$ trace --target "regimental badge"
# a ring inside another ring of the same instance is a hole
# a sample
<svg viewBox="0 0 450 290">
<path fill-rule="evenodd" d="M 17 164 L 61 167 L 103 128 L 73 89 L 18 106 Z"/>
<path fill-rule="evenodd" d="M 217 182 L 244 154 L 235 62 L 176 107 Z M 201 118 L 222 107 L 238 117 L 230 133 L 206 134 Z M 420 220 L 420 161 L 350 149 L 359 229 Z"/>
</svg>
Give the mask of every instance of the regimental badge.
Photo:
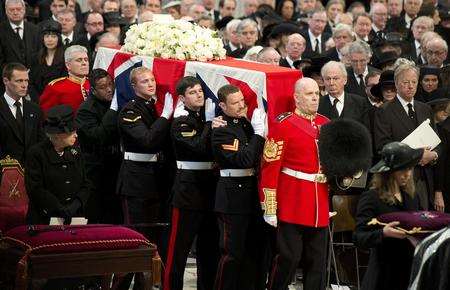
<svg viewBox="0 0 450 290">
<path fill-rule="evenodd" d="M 77 155 L 78 153 L 79 152 L 75 149 L 73 148 L 69 151 L 73 154 L 71 155 Z"/>
<path fill-rule="evenodd" d="M 222 148 L 225 150 L 232 151 L 238 151 L 239 145 L 239 141 L 238 139 L 234 139 L 233 144 L 230 145 L 226 144 L 222 144 Z"/>
<path fill-rule="evenodd" d="M 281 156 L 283 147 L 283 141 L 276 141 L 272 138 L 268 140 L 267 140 L 264 147 L 264 153 L 263 155 L 266 162 L 270 162 L 279 160 Z"/>
<path fill-rule="evenodd" d="M 182 137 L 191 137 L 195 136 L 197 132 L 196 132 L 195 128 L 194 130 L 186 132 L 181 132 Z"/>
</svg>

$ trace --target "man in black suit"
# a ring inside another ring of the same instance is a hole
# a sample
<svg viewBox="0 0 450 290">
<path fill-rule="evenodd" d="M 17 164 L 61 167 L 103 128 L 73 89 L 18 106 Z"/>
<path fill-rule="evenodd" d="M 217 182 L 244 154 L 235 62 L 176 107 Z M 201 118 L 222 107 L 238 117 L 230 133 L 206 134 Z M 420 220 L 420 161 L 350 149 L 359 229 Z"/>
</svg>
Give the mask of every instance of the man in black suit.
<svg viewBox="0 0 450 290">
<path fill-rule="evenodd" d="M 66 9 L 58 13 L 57 18 L 58 22 L 61 24 L 62 28 L 62 32 L 61 36 L 62 38 L 62 42 L 65 48 L 78 43 L 80 36 L 79 32 L 75 29 L 77 24 L 76 19 L 75 13 L 68 9 Z"/>
<path fill-rule="evenodd" d="M 38 106 L 31 102 L 24 99 L 27 94 L 28 84 L 28 71 L 26 67 L 19 63 L 9 63 L 4 66 L 2 74 L 5 91 L 0 97 L 0 159 L 2 159 L 7 155 L 17 160 L 23 165 L 26 158 L 26 153 L 29 148 L 44 138 L 44 134 L 42 130 L 41 121 L 42 114 Z"/>
<path fill-rule="evenodd" d="M 84 26 L 85 32 L 79 35 L 79 37 L 77 40 L 77 44 L 81 45 L 87 48 L 91 55 L 93 49 L 90 45 L 90 40 L 93 35 L 95 35 L 100 32 L 104 31 L 104 20 L 103 15 L 97 12 L 88 12 L 86 15 Z"/>
<path fill-rule="evenodd" d="M 279 63 L 280 66 L 291 68 L 296 68 L 294 64 L 294 62 L 299 61 L 302 59 L 302 55 L 305 49 L 306 42 L 304 38 L 301 34 L 295 33 L 288 36 L 288 40 L 286 46 L 286 51 L 287 55 L 286 58 L 282 58 Z"/>
<path fill-rule="evenodd" d="M 365 99 L 356 95 L 345 92 L 344 87 L 347 81 L 347 72 L 343 63 L 334 61 L 331 61 L 324 65 L 321 71 L 322 77 L 324 81 L 325 88 L 328 94 L 320 98 L 318 112 L 330 119 L 347 118 L 358 121 L 369 128 L 368 115 L 367 117 L 368 106 Z"/>
<path fill-rule="evenodd" d="M 324 30 L 327 23 L 327 15 L 325 10 L 321 9 L 317 9 L 312 13 L 311 17 L 308 21 L 308 29 L 301 32 L 306 41 L 305 51 L 303 56 L 306 58 L 316 55 L 316 56 L 321 54 L 325 52 L 325 45 L 326 41 L 330 38 L 330 34 L 324 33 Z"/>
<path fill-rule="evenodd" d="M 372 28 L 369 34 L 369 42 L 372 43 L 379 41 L 383 39 L 385 34 L 386 23 L 388 18 L 388 12 L 385 4 L 379 3 L 374 3 L 371 7 L 370 14 L 372 21 Z"/>
<path fill-rule="evenodd" d="M 448 54 L 448 46 L 445 40 L 444 40 L 440 38 L 434 38 L 427 42 L 426 44 L 425 57 L 427 65 L 439 68 L 442 68 L 446 62 Z"/>
<path fill-rule="evenodd" d="M 365 78 L 373 69 L 372 67 L 368 66 L 372 53 L 369 45 L 362 40 L 358 40 L 350 44 L 349 49 L 349 55 L 351 66 L 348 70 L 347 77 L 347 83 L 345 87 L 345 91 L 349 93 L 358 95 L 365 98 L 367 97 L 366 92 Z"/>
<path fill-rule="evenodd" d="M 416 94 L 419 77 L 419 70 L 414 66 L 407 64 L 403 64 L 396 69 L 394 77 L 397 91 L 397 96 L 390 102 L 385 103 L 377 112 L 375 116 L 374 131 L 375 145 L 378 151 L 386 144 L 395 141 L 401 141 L 427 119 L 431 120 L 431 124 L 434 128 L 434 123 L 433 114 L 431 108 L 427 105 L 414 99 L 414 95 Z M 436 162 L 440 154 L 440 147 L 438 146 L 435 150 L 425 149 L 420 163 L 415 167 L 414 176 L 416 190 L 421 208 L 426 210 L 434 205 L 434 198 L 433 169 L 432 165 Z"/>
<path fill-rule="evenodd" d="M 404 13 L 401 14 L 400 17 L 393 17 L 388 20 L 386 27 L 389 32 L 400 32 L 403 36 L 407 36 L 408 33 L 411 28 L 413 20 L 416 18 L 419 12 L 422 5 L 423 0 L 404 0 Z"/>
<path fill-rule="evenodd" d="M 422 50 L 420 41 L 422 36 L 425 32 L 434 30 L 434 23 L 433 19 L 427 16 L 421 16 L 415 19 L 411 29 L 413 38 L 405 44 L 404 50 L 407 55 L 409 59 L 413 60 L 416 64 L 425 64 L 425 56 Z"/>
<path fill-rule="evenodd" d="M 216 1 L 214 0 L 203 0 L 202 3 L 206 10 L 206 15 L 207 15 L 212 18 L 213 21 L 216 22 L 219 20 L 220 16 L 220 15 L 219 11 L 215 10 L 215 5 Z"/>
<path fill-rule="evenodd" d="M 325 56 L 334 61 L 342 61 L 342 55 L 340 51 L 345 45 L 353 41 L 354 39 L 352 27 L 346 24 L 338 23 L 340 24 L 337 24 L 333 32 L 332 38 L 336 46 L 330 49 L 325 52 Z"/>
<path fill-rule="evenodd" d="M 9 0 L 5 7 L 7 18 L 8 19 L 0 24 L 0 67 L 2 68 L 6 63 L 15 62 L 21 63 L 29 68 L 32 62 L 32 57 L 39 50 L 41 41 L 39 34 L 39 29 L 32 23 L 24 21 L 25 11 L 25 5 L 23 0 Z"/>
</svg>

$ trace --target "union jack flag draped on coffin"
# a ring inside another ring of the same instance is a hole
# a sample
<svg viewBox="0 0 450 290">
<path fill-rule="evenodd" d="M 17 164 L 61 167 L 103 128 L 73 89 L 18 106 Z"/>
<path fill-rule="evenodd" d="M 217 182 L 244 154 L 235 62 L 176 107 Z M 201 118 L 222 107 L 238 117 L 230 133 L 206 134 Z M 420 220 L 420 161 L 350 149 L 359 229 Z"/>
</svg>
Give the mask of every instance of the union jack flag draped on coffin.
<svg viewBox="0 0 450 290">
<path fill-rule="evenodd" d="M 256 107 L 263 108 L 268 112 L 269 124 L 279 114 L 292 109 L 294 104 L 293 100 L 294 84 L 302 76 L 299 71 L 276 66 L 251 62 L 229 58 L 225 60 L 206 62 L 171 60 L 134 55 L 107 48 L 99 48 L 93 67 L 105 69 L 115 78 L 116 92 L 119 108 L 132 99 L 134 95 L 129 78 L 131 70 L 136 67 L 143 66 L 150 68 L 154 73 L 157 85 L 157 95 L 160 102 L 156 103 L 157 111 L 161 112 L 164 102 L 165 95 L 168 91 L 176 98 L 175 86 L 178 80 L 184 76 L 195 76 L 201 80 L 205 98 L 210 98 L 217 104 L 217 92 L 220 87 L 226 84 L 232 84 L 239 87 L 243 93 L 249 108 L 248 112 L 249 118 Z"/>
</svg>

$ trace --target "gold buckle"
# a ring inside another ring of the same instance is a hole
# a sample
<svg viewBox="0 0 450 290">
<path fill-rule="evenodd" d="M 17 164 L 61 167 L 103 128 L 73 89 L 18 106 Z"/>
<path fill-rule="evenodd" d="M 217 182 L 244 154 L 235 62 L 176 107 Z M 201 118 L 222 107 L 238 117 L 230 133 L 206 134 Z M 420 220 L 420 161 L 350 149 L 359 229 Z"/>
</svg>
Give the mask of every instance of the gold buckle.
<svg viewBox="0 0 450 290">
<path fill-rule="evenodd" d="M 323 174 L 316 174 L 314 180 L 315 182 L 320 183 L 326 183 L 327 181 L 326 176 Z"/>
</svg>

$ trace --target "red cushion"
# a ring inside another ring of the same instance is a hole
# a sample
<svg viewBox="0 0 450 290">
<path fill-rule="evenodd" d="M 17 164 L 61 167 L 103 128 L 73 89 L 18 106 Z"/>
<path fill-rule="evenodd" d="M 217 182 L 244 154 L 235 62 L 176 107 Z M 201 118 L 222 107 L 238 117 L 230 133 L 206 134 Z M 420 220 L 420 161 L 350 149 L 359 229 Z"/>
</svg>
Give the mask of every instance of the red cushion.
<svg viewBox="0 0 450 290">
<path fill-rule="evenodd" d="M 121 249 L 132 249 L 150 245 L 150 242 L 141 234 L 126 227 L 110 225 L 94 225 L 72 226 L 57 226 L 35 225 L 31 231 L 28 226 L 20 226 L 12 229 L 5 234 L 7 240 L 31 249 L 32 254 L 41 253 L 63 253 L 106 250 Z"/>
<path fill-rule="evenodd" d="M 21 168 L 17 166 L 8 166 L 2 168 L 0 188 L 0 231 L 4 232 L 17 226 L 24 225 L 28 208 L 28 197 L 26 193 L 24 182 L 23 172 Z"/>
<path fill-rule="evenodd" d="M 428 231 L 436 231 L 441 229 L 445 227 L 450 224 L 450 215 L 446 213 L 439 212 L 433 211 L 403 211 L 399 212 L 393 212 L 381 215 L 377 219 L 381 222 L 387 223 L 395 221 L 401 222 L 399 226 L 407 230 L 411 230 L 415 227 L 419 227 L 423 230 Z"/>
</svg>

